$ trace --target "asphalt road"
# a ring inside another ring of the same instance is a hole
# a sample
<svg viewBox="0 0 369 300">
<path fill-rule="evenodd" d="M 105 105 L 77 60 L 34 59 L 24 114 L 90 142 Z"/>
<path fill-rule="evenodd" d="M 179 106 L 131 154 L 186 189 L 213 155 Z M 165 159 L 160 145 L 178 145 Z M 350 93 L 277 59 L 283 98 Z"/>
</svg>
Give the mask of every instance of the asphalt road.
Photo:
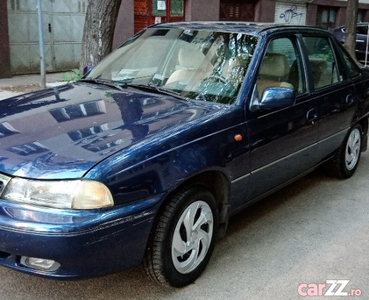
<svg viewBox="0 0 369 300">
<path fill-rule="evenodd" d="M 348 294 L 346 296 L 332 296 L 327 299 L 369 299 L 369 266 L 368 261 L 369 237 L 369 152 L 363 154 L 357 173 L 349 180 L 341 181 L 330 177 L 322 172 L 316 172 L 302 179 L 235 216 L 231 220 L 227 236 L 218 241 L 212 258 L 206 271 L 194 284 L 182 289 L 163 288 L 147 280 L 139 268 L 108 276 L 81 281 L 63 282 L 44 279 L 15 272 L 0 266 L 0 299 L 12 300 L 93 299 L 109 300 L 114 299 L 241 299 L 270 300 L 303 299 L 323 299 L 327 297 L 310 295 Z M 333 292 L 328 291 L 335 286 Z"/>
</svg>

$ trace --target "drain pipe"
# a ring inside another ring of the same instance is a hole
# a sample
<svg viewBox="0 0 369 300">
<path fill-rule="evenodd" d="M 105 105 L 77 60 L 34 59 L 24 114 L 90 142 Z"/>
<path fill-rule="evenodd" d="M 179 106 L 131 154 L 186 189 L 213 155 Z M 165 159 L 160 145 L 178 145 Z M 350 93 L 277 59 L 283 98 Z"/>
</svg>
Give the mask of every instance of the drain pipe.
<svg viewBox="0 0 369 300">
<path fill-rule="evenodd" d="M 40 66 L 41 82 L 41 86 L 42 88 L 46 88 L 46 80 L 45 61 L 44 41 L 43 28 L 42 9 L 42 5 L 41 0 L 37 0 L 38 21 L 38 23 L 39 41 L 40 57 Z"/>
</svg>

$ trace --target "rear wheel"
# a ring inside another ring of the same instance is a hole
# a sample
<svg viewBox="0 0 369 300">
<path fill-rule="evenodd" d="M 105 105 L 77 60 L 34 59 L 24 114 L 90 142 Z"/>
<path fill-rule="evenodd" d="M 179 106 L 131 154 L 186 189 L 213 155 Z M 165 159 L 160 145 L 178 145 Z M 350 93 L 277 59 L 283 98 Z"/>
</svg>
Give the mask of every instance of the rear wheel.
<svg viewBox="0 0 369 300">
<path fill-rule="evenodd" d="M 158 223 L 148 245 L 143 265 L 146 273 L 153 280 L 161 284 L 177 287 L 181 287 L 189 284 L 193 282 L 198 278 L 205 268 L 209 260 L 213 250 L 218 229 L 218 212 L 215 199 L 211 193 L 206 189 L 202 187 L 194 187 L 187 190 L 179 192 L 172 197 L 160 215 Z"/>
<path fill-rule="evenodd" d="M 362 146 L 362 127 L 357 123 L 350 131 L 344 142 L 336 154 L 332 162 L 332 169 L 335 176 L 343 179 L 351 177 L 354 173 L 358 165 L 360 159 Z"/>
</svg>

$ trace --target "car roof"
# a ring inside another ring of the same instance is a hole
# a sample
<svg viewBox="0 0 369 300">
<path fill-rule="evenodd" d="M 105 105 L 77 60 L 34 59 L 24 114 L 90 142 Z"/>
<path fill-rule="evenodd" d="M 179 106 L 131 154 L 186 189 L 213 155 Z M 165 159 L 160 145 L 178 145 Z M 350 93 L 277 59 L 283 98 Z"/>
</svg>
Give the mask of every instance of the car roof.
<svg viewBox="0 0 369 300">
<path fill-rule="evenodd" d="M 368 26 L 369 24 L 369 22 L 359 22 L 358 24 L 357 22 L 357 27 L 360 26 Z M 347 26 L 345 25 L 341 25 L 343 26 L 336 27 L 332 29 L 332 30 L 344 28 Z"/>
<path fill-rule="evenodd" d="M 196 22 L 184 22 L 162 23 L 149 26 L 152 28 L 164 28 L 168 29 L 173 28 L 178 28 L 192 30 L 203 30 L 218 31 L 233 32 L 246 33 L 250 34 L 257 35 L 261 32 L 266 31 L 276 31 L 280 30 L 282 31 L 287 29 L 292 30 L 303 31 L 328 32 L 321 28 L 312 26 L 302 25 L 295 25 L 272 23 L 243 22 L 231 22 L 227 21 L 223 22 L 219 21 L 198 21 Z"/>
</svg>

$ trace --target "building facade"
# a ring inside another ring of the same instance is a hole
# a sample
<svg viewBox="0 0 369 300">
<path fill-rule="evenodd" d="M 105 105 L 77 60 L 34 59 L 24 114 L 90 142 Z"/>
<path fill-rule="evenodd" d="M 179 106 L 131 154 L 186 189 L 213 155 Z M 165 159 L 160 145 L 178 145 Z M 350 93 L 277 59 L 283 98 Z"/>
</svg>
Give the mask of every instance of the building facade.
<svg viewBox="0 0 369 300">
<path fill-rule="evenodd" d="M 82 37 L 88 0 L 41 0 L 43 24 L 43 31 L 45 50 L 45 63 L 47 72 L 58 72 L 72 69 L 80 62 L 81 53 Z M 9 49 L 11 69 L 11 74 L 17 74 L 38 73 L 40 66 L 38 17 L 37 10 L 37 0 L 7 0 L 5 4 L 4 10 L 0 10 L 0 15 L 7 11 L 7 22 L 9 41 L 7 44 Z"/>
<path fill-rule="evenodd" d="M 326 29 L 337 27 L 345 24 L 347 0 L 341 0 L 122 0 L 114 37 L 113 48 L 118 47 L 128 38 L 146 26 L 161 22 L 184 21 L 232 21 L 269 22 L 319 26 Z M 36 0 L 9 0 L 0 2 L 0 78 L 16 74 L 35 73 L 39 72 L 39 63 L 36 12 Z M 78 66 L 80 56 L 84 19 L 88 0 L 42 0 L 44 11 L 44 33 L 46 39 L 47 72 L 66 71 Z M 369 0 L 359 0 L 358 22 L 369 21 Z"/>
</svg>

